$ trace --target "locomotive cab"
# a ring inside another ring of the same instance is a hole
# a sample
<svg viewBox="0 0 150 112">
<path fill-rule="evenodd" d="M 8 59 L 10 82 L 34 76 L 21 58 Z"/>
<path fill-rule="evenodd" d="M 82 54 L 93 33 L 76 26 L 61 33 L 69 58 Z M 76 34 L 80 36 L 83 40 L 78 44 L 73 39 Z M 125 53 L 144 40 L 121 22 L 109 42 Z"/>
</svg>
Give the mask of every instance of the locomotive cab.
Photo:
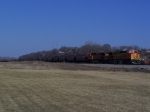
<svg viewBox="0 0 150 112">
<path fill-rule="evenodd" d="M 127 51 L 128 55 L 128 58 L 130 58 L 131 64 L 140 64 L 140 55 L 137 50 L 129 50 Z"/>
</svg>

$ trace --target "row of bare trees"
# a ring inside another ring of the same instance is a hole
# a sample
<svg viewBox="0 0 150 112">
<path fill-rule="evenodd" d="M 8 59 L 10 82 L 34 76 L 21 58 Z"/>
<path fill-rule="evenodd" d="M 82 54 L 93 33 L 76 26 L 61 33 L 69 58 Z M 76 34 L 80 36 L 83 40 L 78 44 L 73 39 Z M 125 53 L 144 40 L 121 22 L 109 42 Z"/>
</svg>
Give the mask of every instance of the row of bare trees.
<svg viewBox="0 0 150 112">
<path fill-rule="evenodd" d="M 121 51 L 125 50 L 132 49 L 138 50 L 141 55 L 141 58 L 148 59 L 150 59 L 150 52 L 148 52 L 148 49 L 144 48 L 138 48 L 140 47 L 133 45 L 135 46 L 119 46 L 113 47 L 109 44 L 100 45 L 96 43 L 90 41 L 86 42 L 83 46 L 79 47 L 69 47 L 63 46 L 59 49 L 55 49 L 47 51 L 41 51 L 33 53 L 23 55 L 18 58 L 20 60 L 42 60 L 43 57 L 47 57 L 55 55 L 77 54 L 87 53 L 96 52 L 105 52 L 103 53 L 110 52 Z"/>
<path fill-rule="evenodd" d="M 5 62 L 14 61 L 18 60 L 16 58 L 8 57 L 0 57 L 0 62 Z"/>
</svg>

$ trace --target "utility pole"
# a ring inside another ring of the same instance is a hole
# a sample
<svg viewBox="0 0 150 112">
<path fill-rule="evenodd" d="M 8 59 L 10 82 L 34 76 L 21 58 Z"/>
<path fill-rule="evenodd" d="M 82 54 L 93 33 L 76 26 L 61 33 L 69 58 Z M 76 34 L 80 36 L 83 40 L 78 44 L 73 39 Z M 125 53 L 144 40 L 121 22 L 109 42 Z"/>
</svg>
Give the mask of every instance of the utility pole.
<svg viewBox="0 0 150 112">
<path fill-rule="evenodd" d="M 58 39 L 57 41 L 57 50 L 58 48 Z"/>
<path fill-rule="evenodd" d="M 53 39 L 52 41 L 52 51 L 53 49 Z"/>
</svg>

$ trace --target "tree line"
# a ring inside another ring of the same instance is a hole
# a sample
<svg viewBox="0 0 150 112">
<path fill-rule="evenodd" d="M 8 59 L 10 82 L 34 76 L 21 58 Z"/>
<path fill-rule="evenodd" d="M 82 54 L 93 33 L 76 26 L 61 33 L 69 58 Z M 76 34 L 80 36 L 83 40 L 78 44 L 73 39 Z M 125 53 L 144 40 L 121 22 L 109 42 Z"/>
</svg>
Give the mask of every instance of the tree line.
<svg viewBox="0 0 150 112">
<path fill-rule="evenodd" d="M 11 57 L 0 57 L 0 62 L 6 62 L 13 61 L 17 61 L 18 59 Z"/>
</svg>

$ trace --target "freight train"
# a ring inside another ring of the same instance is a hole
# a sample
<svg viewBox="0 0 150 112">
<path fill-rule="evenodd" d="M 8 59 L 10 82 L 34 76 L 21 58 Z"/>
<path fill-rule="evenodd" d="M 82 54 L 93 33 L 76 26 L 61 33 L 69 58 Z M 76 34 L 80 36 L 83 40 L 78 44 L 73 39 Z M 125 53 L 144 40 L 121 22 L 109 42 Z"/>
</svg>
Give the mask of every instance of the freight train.
<svg viewBox="0 0 150 112">
<path fill-rule="evenodd" d="M 68 62 L 81 63 L 79 62 L 86 63 L 98 63 L 107 64 L 105 63 L 110 64 L 140 64 L 140 55 L 137 50 L 127 50 L 125 51 L 110 52 L 106 53 L 95 53 L 79 54 L 72 54 L 64 55 L 60 55 L 45 57 L 42 59 L 43 61 L 54 62 Z"/>
</svg>

